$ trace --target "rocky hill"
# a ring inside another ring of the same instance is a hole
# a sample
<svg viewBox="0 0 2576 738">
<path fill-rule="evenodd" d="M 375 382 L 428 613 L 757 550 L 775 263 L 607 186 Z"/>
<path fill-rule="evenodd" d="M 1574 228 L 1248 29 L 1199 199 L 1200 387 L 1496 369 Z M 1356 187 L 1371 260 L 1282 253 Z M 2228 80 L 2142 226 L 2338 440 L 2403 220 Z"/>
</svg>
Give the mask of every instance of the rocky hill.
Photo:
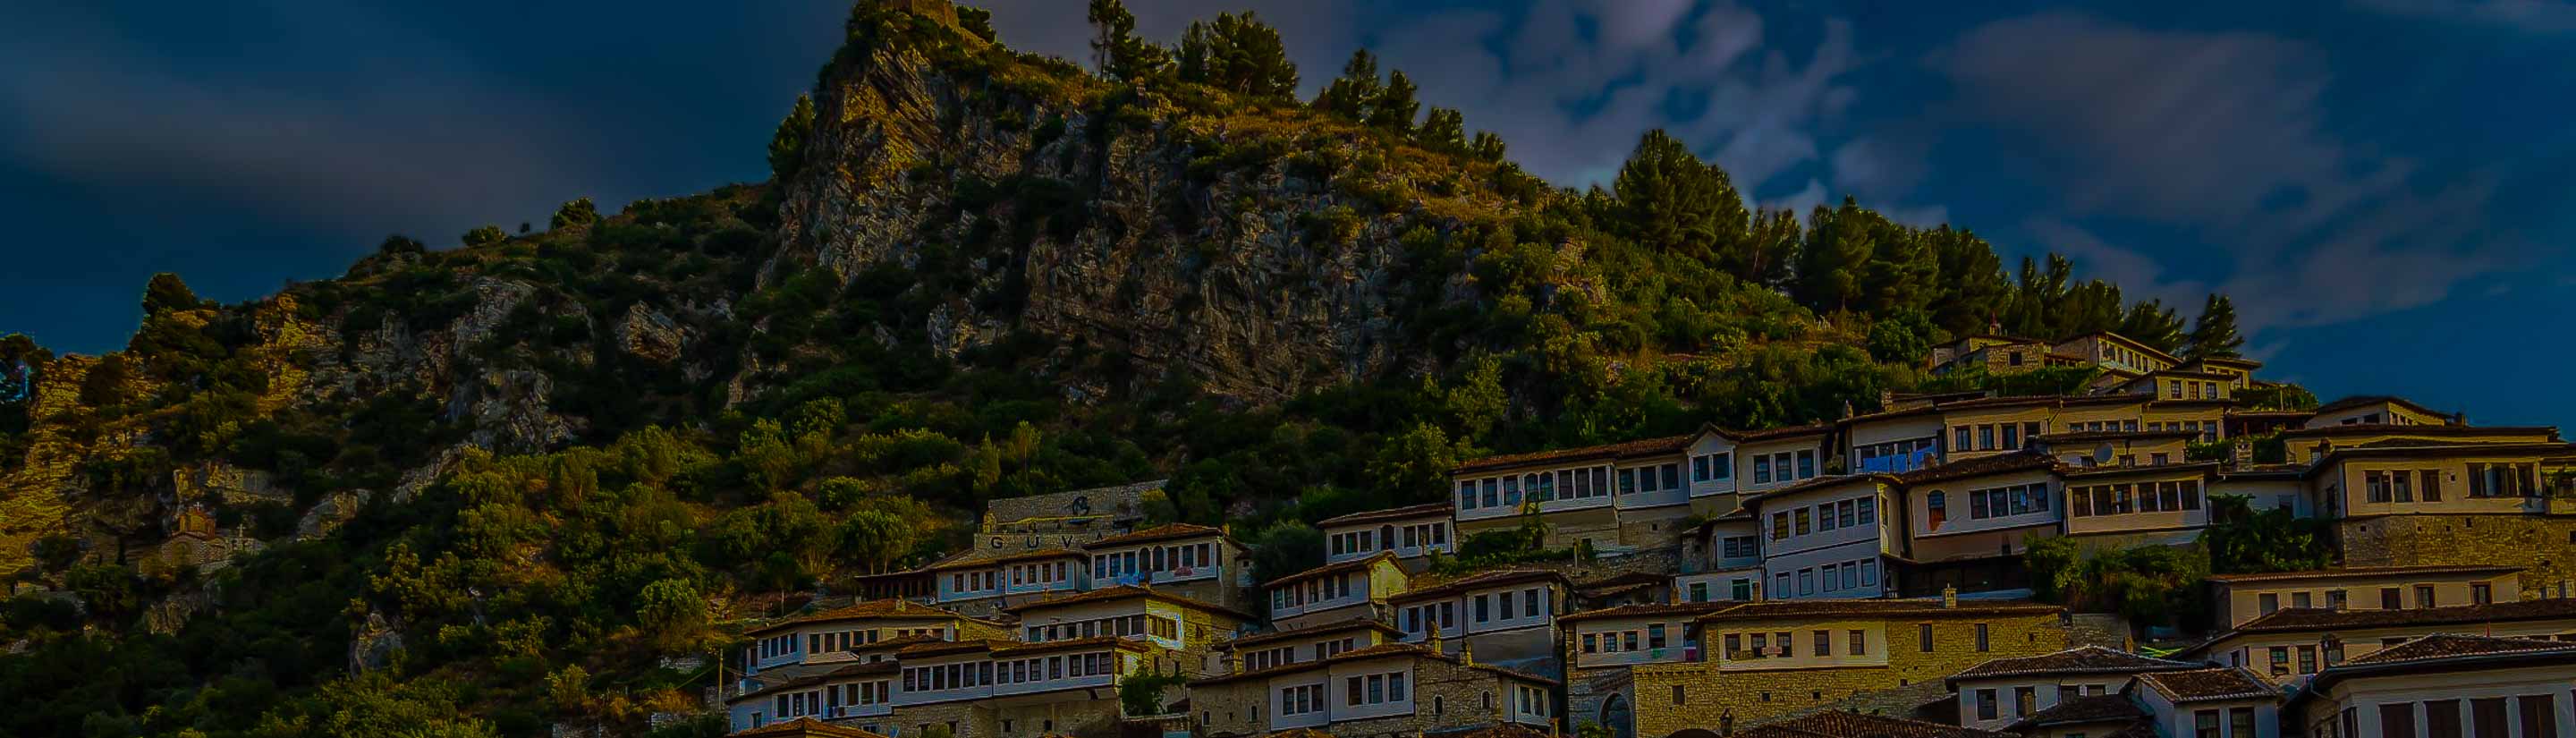
<svg viewBox="0 0 2576 738">
<path fill-rule="evenodd" d="M 1807 215 L 1746 211 L 1724 172 L 1651 133 L 1612 189 L 1560 190 L 1519 171 L 1490 136 L 1467 137 L 1455 110 L 1417 117 L 1411 94 L 1358 62 L 1314 105 L 1288 98 L 1295 72 L 1252 83 L 1193 53 L 1107 77 L 997 44 L 974 10 L 907 0 L 859 5 L 842 48 L 770 147 L 775 180 L 597 213 L 586 199 L 564 205 L 544 230 L 480 228 L 447 249 L 396 236 L 341 276 L 240 305 L 212 305 L 166 274 L 145 290 L 146 318 L 125 351 L 58 357 L 19 338 L 0 342 L 0 572 L 21 594 L 1 617 L 0 704 L 0 734 L 353 734 L 475 715 L 456 730 L 527 734 L 564 721 L 625 734 L 687 705 L 705 670 L 666 659 L 724 645 L 739 619 L 781 612 L 866 574 L 939 556 L 986 499 L 1170 476 L 1154 516 L 1239 525 L 1273 567 L 1321 557 L 1309 520 L 1438 496 L 1441 476 L 1460 455 L 1666 434 L 1707 421 L 1750 427 L 1823 419 L 1887 390 L 1933 386 L 1916 370 L 1930 342 L 2008 316 L 2012 331 L 2069 335 L 2106 328 L 2178 342 L 2172 310 L 2122 301 L 2113 285 L 2070 282 L 2063 260 L 2008 280 L 1991 249 L 1965 230 L 1905 228 L 1849 202 Z"/>
</svg>

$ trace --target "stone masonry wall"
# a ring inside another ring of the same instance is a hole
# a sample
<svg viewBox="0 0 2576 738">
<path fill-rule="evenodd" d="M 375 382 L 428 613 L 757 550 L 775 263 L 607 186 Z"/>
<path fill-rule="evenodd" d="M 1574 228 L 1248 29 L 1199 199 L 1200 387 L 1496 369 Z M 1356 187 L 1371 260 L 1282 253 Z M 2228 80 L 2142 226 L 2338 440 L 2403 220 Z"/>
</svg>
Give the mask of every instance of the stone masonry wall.
<svg viewBox="0 0 2576 738">
<path fill-rule="evenodd" d="M 1975 625 L 1981 620 L 1954 618 L 1927 621 L 1934 627 L 1933 651 L 1921 651 L 1917 626 L 1926 621 L 1892 620 L 1880 624 L 1889 655 L 1886 666 L 1719 672 L 1716 662 L 1653 665 L 1634 668 L 1637 737 L 1658 738 L 1691 726 L 1712 729 L 1728 719 L 1738 730 L 1791 716 L 1806 710 L 1868 694 L 1937 680 L 1990 659 L 2050 653 L 2066 647 L 2069 633 L 2055 614 L 1990 619 L 1989 651 L 1975 650 Z M 1784 622 L 1780 630 L 1799 631 L 1809 624 Z M 1682 687 L 1680 699 L 1674 699 L 1676 684 Z"/>
<path fill-rule="evenodd" d="M 2524 591 L 2547 590 L 2553 593 L 2564 582 L 2576 579 L 2576 518 L 2511 515 L 2422 515 L 2396 516 L 2340 520 L 2335 526 L 2340 552 L 2345 566 L 2479 565 L 2504 563 L 2529 567 L 2521 576 Z"/>
</svg>

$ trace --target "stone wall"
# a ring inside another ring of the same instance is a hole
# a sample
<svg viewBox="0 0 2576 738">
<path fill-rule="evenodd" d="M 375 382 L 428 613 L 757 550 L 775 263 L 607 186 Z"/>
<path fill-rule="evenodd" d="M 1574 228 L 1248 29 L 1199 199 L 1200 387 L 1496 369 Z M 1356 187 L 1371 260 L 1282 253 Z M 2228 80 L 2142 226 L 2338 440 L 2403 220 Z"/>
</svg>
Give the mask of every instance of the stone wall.
<svg viewBox="0 0 2576 738">
<path fill-rule="evenodd" d="M 1033 704 L 1000 706 L 992 710 L 997 738 L 1036 738 L 1040 736 L 1069 735 L 1081 738 L 1111 738 L 1119 734 L 1120 708 L 1115 689 L 1091 689 L 1087 699 L 1047 701 Z"/>
<path fill-rule="evenodd" d="M 2343 566 L 2476 565 L 2505 564 L 2528 567 L 2520 581 L 2525 592 L 2544 590 L 2554 593 L 2561 584 L 2576 579 L 2576 517 L 2505 515 L 2409 515 L 2338 520 L 2334 528 Z"/>
<path fill-rule="evenodd" d="M 1637 736 L 1656 738 L 1690 727 L 1712 728 L 1727 720 L 1738 729 L 1780 720 L 1830 705 L 1870 702 L 1872 693 L 1913 688 L 1924 682 L 1933 682 L 1990 659 L 2043 654 L 2064 649 L 2068 642 L 2068 631 L 2057 614 L 1986 619 L 1950 618 L 1929 621 L 1891 620 L 1874 625 L 1882 631 L 1888 657 L 1886 665 L 1720 672 L 1717 662 L 1644 665 L 1633 669 Z M 1975 649 L 1975 625 L 1981 621 L 1990 624 L 1988 651 Z M 1919 624 L 1932 624 L 1934 649 L 1927 653 L 1919 648 Z M 1779 630 L 1796 631 L 1822 626 L 1784 621 Z"/>
</svg>

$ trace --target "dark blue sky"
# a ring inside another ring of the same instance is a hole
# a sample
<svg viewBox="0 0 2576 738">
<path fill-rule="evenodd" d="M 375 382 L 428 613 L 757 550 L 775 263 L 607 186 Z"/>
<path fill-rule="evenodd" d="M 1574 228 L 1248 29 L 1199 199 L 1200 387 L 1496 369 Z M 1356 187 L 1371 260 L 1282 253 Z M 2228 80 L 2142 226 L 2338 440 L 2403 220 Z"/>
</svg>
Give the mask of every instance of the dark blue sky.
<svg viewBox="0 0 2576 738">
<path fill-rule="evenodd" d="M 1470 127 L 1499 131 L 1525 166 L 1563 185 L 1604 180 L 1646 128 L 1667 127 L 1725 166 L 1761 204 L 1799 207 L 1852 194 L 1904 221 L 1972 227 L 2012 256 L 2058 250 L 2140 294 L 2192 306 L 2212 288 L 2233 294 L 2269 376 L 2305 382 L 2323 395 L 2394 392 L 2489 423 L 2576 419 L 2576 396 L 2554 382 L 2576 358 L 2568 337 L 2576 291 L 2576 125 L 2576 6 L 2525 0 L 2380 0 L 2327 4 L 1730 3 L 1682 0 L 1361 3 L 1354 0 L 1129 0 L 1147 34 L 1170 39 L 1194 16 L 1250 7 L 1281 28 L 1312 90 L 1363 44 L 1422 82 L 1425 103 L 1463 108 Z M 151 272 L 178 271 L 205 296 L 230 301 L 262 296 L 288 280 L 334 276 L 390 232 L 445 245 L 474 224 L 542 221 L 558 201 L 588 195 L 607 205 L 762 178 L 768 131 L 836 43 L 844 2 L 385 3 L 257 0 L 233 4 L 105 3 L 15 10 L 0 39 L 0 214 L 11 227 L 0 272 L 0 331 L 24 331 L 55 348 L 89 353 L 119 347 L 138 319 L 138 293 Z M 1081 0 L 1003 0 L 992 5 L 1006 43 L 1081 59 Z"/>
</svg>

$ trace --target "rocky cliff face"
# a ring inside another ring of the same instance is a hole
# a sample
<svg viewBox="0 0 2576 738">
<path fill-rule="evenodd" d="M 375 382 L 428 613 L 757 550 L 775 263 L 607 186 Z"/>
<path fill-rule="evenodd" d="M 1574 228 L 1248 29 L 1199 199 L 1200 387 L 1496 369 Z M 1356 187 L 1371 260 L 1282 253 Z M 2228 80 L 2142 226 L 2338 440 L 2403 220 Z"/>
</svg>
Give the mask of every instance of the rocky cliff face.
<svg viewBox="0 0 2576 738">
<path fill-rule="evenodd" d="M 803 170 L 785 186 L 780 265 L 824 267 L 847 282 L 884 265 L 920 278 L 901 289 L 935 290 L 951 249 L 965 253 L 954 283 L 909 331 L 949 356 L 1019 329 L 1130 358 L 1132 377 L 1087 378 L 1120 381 L 1185 371 L 1218 393 L 1260 402 L 1385 371 L 1408 355 L 1399 304 L 1411 279 L 1450 284 L 1461 276 L 1411 269 L 1400 235 L 1414 227 L 1451 231 L 1465 222 L 1414 204 L 1393 211 L 1356 195 L 1364 187 L 1400 187 L 1405 171 L 1382 163 L 1372 172 L 1352 163 L 1382 157 L 1380 144 L 1360 131 L 1301 120 L 1302 113 L 1256 111 L 1223 116 L 1194 115 L 1173 104 L 990 49 L 956 48 L 877 38 L 827 68 Z M 972 63 L 937 59 L 944 52 Z"/>
<path fill-rule="evenodd" d="M 266 540 L 325 534 L 370 499 L 416 493 L 468 447 L 515 453 L 600 441 L 643 423 L 690 425 L 804 378 L 854 340 L 949 356 L 1025 336 L 1052 348 L 1038 370 L 1081 402 L 1184 374 L 1208 392 L 1256 405 L 1309 389 L 1422 368 L 1426 340 L 1406 317 L 1466 302 L 1474 293 L 1461 259 L 1437 257 L 1444 239 L 1510 204 L 1478 183 L 1476 168 L 1297 110 L 1170 99 L 1105 84 L 1059 61 L 1016 55 L 924 17 L 861 9 L 848 47 L 823 71 L 802 167 L 777 185 L 632 205 L 623 215 L 442 252 L 389 247 L 338 279 L 302 284 L 265 300 L 157 314 L 117 358 L 132 374 L 109 389 L 86 378 L 103 359 L 67 356 L 48 365 L 31 403 L 24 458 L 0 460 L 0 575 L 31 567 L 47 537 L 73 538 L 82 560 L 164 570 L 207 565 Z M 839 300 L 819 305 L 782 298 L 821 274 Z"/>
</svg>

